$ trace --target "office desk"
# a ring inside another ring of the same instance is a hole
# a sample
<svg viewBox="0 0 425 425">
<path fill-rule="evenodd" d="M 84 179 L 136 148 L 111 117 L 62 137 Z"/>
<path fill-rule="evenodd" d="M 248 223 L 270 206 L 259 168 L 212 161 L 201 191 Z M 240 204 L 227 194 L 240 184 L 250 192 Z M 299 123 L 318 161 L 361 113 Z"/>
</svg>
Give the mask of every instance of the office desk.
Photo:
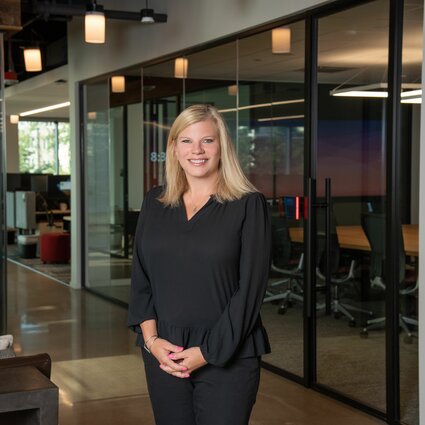
<svg viewBox="0 0 425 425">
<path fill-rule="evenodd" d="M 341 248 L 365 251 L 371 251 L 370 246 L 366 236 L 361 226 L 359 225 L 352 226 L 336 226 L 338 240 Z M 417 257 L 419 249 L 418 243 L 418 225 L 414 224 L 405 224 L 407 225 L 402 225 L 405 250 L 407 255 Z M 303 241 L 303 228 L 290 228 L 289 230 L 290 236 L 292 241 L 302 243 Z"/>
</svg>

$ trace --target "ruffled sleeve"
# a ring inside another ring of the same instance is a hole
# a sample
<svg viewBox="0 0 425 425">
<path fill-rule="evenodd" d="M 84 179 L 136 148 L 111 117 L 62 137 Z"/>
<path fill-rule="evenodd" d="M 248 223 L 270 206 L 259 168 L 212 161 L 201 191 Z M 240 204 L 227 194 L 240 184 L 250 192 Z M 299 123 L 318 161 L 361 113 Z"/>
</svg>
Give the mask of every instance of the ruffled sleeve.
<svg viewBox="0 0 425 425">
<path fill-rule="evenodd" d="M 147 193 L 142 205 L 138 220 L 133 250 L 133 256 L 129 305 L 127 326 L 139 335 L 141 332 L 140 324 L 144 321 L 151 319 L 157 319 L 153 298 L 151 284 L 143 262 L 141 249 L 144 226 L 149 210 L 149 203 L 150 193 Z"/>
<path fill-rule="evenodd" d="M 253 193 L 248 196 L 245 208 L 245 217 L 242 228 L 238 287 L 232 296 L 216 324 L 212 328 L 204 342 L 200 347 L 202 354 L 208 363 L 218 366 L 224 366 L 237 352 L 260 320 L 259 314 L 267 284 L 270 267 L 271 255 L 271 239 L 270 220 L 267 205 L 263 195 L 259 193 Z"/>
</svg>

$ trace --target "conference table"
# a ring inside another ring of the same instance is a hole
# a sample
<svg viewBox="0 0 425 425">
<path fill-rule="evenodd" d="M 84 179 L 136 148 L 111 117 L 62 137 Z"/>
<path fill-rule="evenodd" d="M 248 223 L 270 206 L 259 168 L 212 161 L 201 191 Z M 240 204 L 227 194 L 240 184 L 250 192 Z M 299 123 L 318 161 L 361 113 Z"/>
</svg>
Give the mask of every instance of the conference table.
<svg viewBox="0 0 425 425">
<path fill-rule="evenodd" d="M 367 238 L 361 226 L 359 225 L 354 225 L 350 226 L 336 226 L 337 235 L 340 247 L 344 249 L 348 249 L 364 251 L 370 251 L 371 249 Z M 419 229 L 417 224 L 404 224 L 402 226 L 404 245 L 406 254 L 410 256 L 418 257 L 419 251 L 419 237 L 418 233 Z M 302 227 L 296 228 L 292 226 L 289 230 L 291 240 L 294 242 L 303 243 L 304 240 Z"/>
</svg>

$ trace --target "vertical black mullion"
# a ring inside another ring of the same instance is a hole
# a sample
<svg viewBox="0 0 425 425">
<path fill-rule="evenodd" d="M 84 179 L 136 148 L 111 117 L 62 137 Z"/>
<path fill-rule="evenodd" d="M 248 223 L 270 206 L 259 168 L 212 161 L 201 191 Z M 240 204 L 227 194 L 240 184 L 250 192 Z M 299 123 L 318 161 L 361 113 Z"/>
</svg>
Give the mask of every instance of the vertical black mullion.
<svg viewBox="0 0 425 425">
<path fill-rule="evenodd" d="M 7 235 L 6 206 L 7 179 L 6 162 L 6 116 L 4 96 L 5 91 L 4 80 L 4 44 L 3 42 L 4 38 L 3 33 L 0 32 L 0 97 L 2 100 L 0 103 L 0 116 L 2 123 L 2 127 L 0 137 L 0 188 L 1 192 L 0 197 L 0 256 L 0 334 L 4 334 L 7 333 L 7 260 Z"/>
<path fill-rule="evenodd" d="M 304 221 L 304 240 L 305 254 L 304 281 L 306 286 L 304 308 L 304 381 L 306 386 L 310 386 L 316 379 L 316 328 L 315 307 L 316 302 L 315 285 L 316 280 L 315 265 L 316 254 L 315 249 L 315 227 L 316 219 L 312 213 L 312 201 L 310 197 L 314 200 L 316 172 L 317 128 L 317 57 L 318 32 L 317 19 L 313 16 L 309 15 L 306 20 L 305 47 L 305 141 L 304 164 L 304 193 L 308 194 L 306 198 L 308 215 Z"/>
<path fill-rule="evenodd" d="M 124 104 L 123 111 L 123 221 L 124 243 L 124 257 L 128 259 L 129 253 L 129 231 L 128 220 L 129 216 L 128 209 L 128 186 L 129 182 L 128 175 L 128 106 Z"/>
<path fill-rule="evenodd" d="M 403 11 L 404 5 L 404 0 L 390 0 L 389 41 L 388 87 L 387 144 L 386 166 L 387 172 L 386 185 L 387 198 L 386 213 L 386 260 L 385 265 L 386 287 L 386 341 L 387 415 L 389 424 L 398 424 L 400 419 L 400 389 L 399 372 L 400 368 L 399 349 L 399 292 L 401 227 L 400 208 L 400 146 L 401 142 L 400 105 L 402 54 Z"/>
<path fill-rule="evenodd" d="M 79 94 L 79 148 L 79 161 L 80 183 L 79 187 L 80 193 L 80 208 L 81 232 L 81 260 L 80 279 L 82 287 L 86 288 L 86 269 L 87 265 L 86 248 L 86 239 L 87 235 L 86 230 L 86 180 L 87 176 L 86 169 L 86 148 L 85 125 L 86 109 L 84 90 L 87 90 L 87 85 L 80 84 L 78 92 Z M 72 221 L 71 223 L 71 231 L 75 231 L 76 225 L 72 230 Z"/>
</svg>

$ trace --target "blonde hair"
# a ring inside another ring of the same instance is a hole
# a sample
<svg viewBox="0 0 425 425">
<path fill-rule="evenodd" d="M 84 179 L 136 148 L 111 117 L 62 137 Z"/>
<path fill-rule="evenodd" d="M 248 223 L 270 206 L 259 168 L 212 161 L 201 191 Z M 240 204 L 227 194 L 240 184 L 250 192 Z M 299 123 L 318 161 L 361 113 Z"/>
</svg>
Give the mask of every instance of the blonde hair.
<svg viewBox="0 0 425 425">
<path fill-rule="evenodd" d="M 230 137 L 224 120 L 216 108 L 210 105 L 204 104 L 197 104 L 189 107 L 180 113 L 172 125 L 168 138 L 166 151 L 165 184 L 164 190 L 158 200 L 168 206 L 174 207 L 180 204 L 180 199 L 184 192 L 188 190 L 188 184 L 185 173 L 177 159 L 175 152 L 175 146 L 178 137 L 183 130 L 189 126 L 196 123 L 208 120 L 212 121 L 216 124 L 220 147 L 220 160 L 215 199 L 220 202 L 230 201 L 238 199 L 249 193 L 257 192 L 257 190 L 244 174 L 238 160 L 236 152 Z"/>
</svg>

